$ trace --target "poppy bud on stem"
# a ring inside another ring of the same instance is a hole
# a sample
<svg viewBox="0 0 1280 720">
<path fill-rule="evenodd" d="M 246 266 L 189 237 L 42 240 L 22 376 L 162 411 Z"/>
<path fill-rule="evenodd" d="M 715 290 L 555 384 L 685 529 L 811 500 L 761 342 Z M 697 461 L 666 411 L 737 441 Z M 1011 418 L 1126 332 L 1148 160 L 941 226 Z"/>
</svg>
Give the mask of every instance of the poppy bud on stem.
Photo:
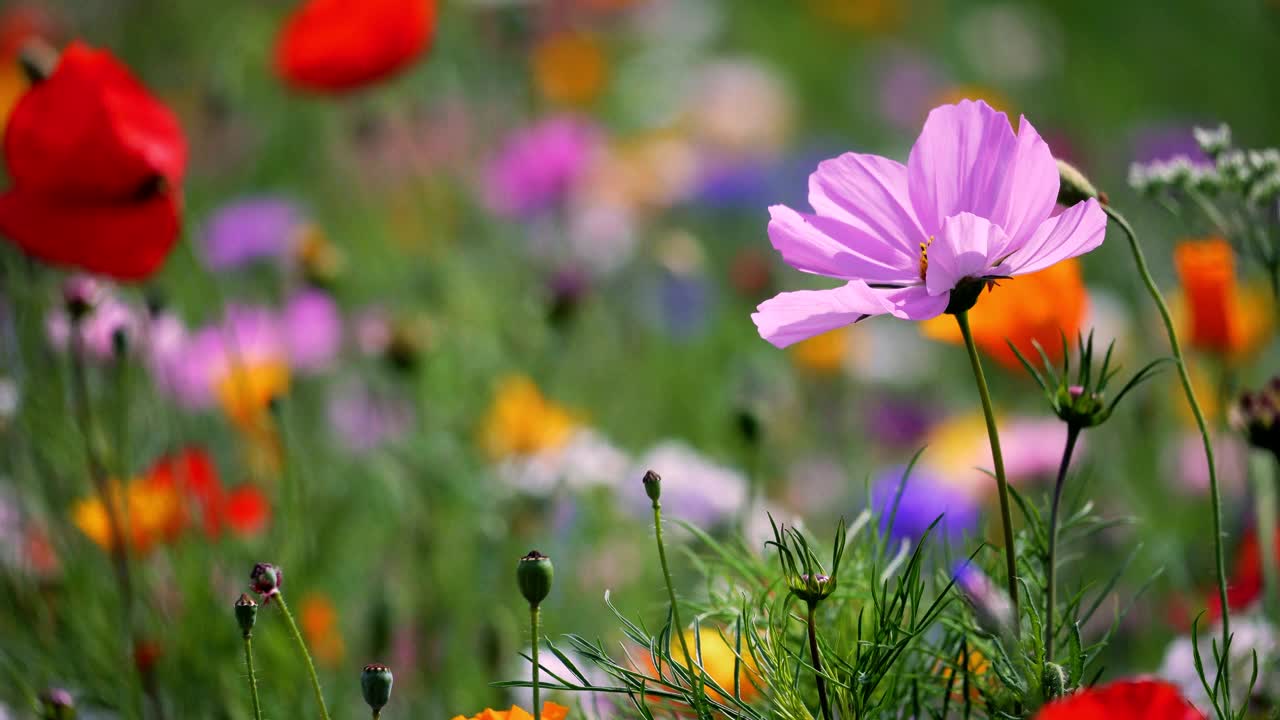
<svg viewBox="0 0 1280 720">
<path fill-rule="evenodd" d="M 389 701 L 393 683 L 393 674 L 388 666 L 376 663 L 364 666 L 361 676 L 361 688 L 364 699 L 371 709 L 373 720 L 378 720 L 381 710 Z"/>
<path fill-rule="evenodd" d="M 302 635 L 289 609 L 281 590 L 283 579 L 283 570 L 269 563 L 257 563 L 250 574 L 251 588 L 265 598 L 264 604 L 275 598 L 298 648 L 309 674 L 321 720 L 330 720 L 315 666 Z"/>
<path fill-rule="evenodd" d="M 533 550 L 519 560 L 517 568 L 517 581 L 522 594 L 529 604 L 532 644 L 532 670 L 533 710 L 535 720 L 541 720 L 540 688 L 539 683 L 540 604 L 550 592 L 554 571 L 550 558 L 535 550 Z"/>
<path fill-rule="evenodd" d="M 700 668 L 694 664 L 692 655 L 689 650 L 680 616 L 663 541 L 660 500 L 662 479 L 655 471 L 649 469 L 641 479 L 647 496 L 651 501 L 654 519 L 656 541 L 660 563 L 669 597 L 671 617 L 675 626 L 674 631 L 679 640 L 686 667 L 694 679 L 695 710 L 699 711 L 702 703 L 702 673 Z"/>
<path fill-rule="evenodd" d="M 240 597 L 234 604 L 234 612 L 242 633 L 248 681 L 255 720 L 262 720 L 262 715 L 253 660 L 251 634 L 256 621 L 257 609 L 257 604 L 248 594 L 242 593 Z"/>
</svg>

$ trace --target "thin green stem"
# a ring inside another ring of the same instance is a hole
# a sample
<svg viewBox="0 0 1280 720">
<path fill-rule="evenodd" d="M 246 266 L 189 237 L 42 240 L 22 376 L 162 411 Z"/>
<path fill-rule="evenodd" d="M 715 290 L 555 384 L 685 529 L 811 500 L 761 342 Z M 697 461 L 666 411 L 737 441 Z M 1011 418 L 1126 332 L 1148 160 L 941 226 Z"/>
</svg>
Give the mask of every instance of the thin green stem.
<svg viewBox="0 0 1280 720">
<path fill-rule="evenodd" d="M 1264 615 L 1271 618 L 1280 617 L 1280 568 L 1277 564 L 1275 536 L 1277 507 L 1275 466 L 1276 458 L 1270 451 L 1254 450 L 1250 454 L 1251 477 L 1254 492 L 1255 528 L 1259 544 L 1264 586 Z"/>
<path fill-rule="evenodd" d="M 108 472 L 94 445 L 94 423 L 92 405 L 89 394 L 86 368 L 84 362 L 85 351 L 81 318 L 73 317 L 69 342 L 69 352 L 71 367 L 71 393 L 74 413 L 83 438 L 86 461 L 91 481 L 105 512 L 112 542 L 109 552 L 120 596 L 125 636 L 124 643 L 129 665 L 139 667 L 134 658 L 136 641 L 133 616 L 134 594 L 128 550 L 128 538 L 124 524 L 120 516 L 120 505 L 108 482 Z M 140 667 L 137 676 L 144 695 L 147 681 Z"/>
<path fill-rule="evenodd" d="M 277 593 L 275 596 L 308 670 L 319 712 L 322 720 L 331 720 L 323 696 L 318 676 L 314 664 L 303 637 L 296 624 L 282 593 Z"/>
<path fill-rule="evenodd" d="M 701 671 L 699 666 L 694 664 L 684 632 L 684 626 L 680 618 L 678 605 L 664 545 L 661 516 L 661 502 L 655 498 L 652 502 L 655 529 L 655 537 L 662 571 L 669 598 L 673 623 L 675 627 L 671 629 L 678 636 L 686 667 L 694 679 L 693 686 L 696 705 L 695 709 L 701 715 L 700 709 L 702 692 Z"/>
<path fill-rule="evenodd" d="M 244 642 L 244 649 L 248 680 L 254 716 L 255 720 L 263 720 L 253 660 L 252 643 L 250 634 L 246 633 L 243 638 Z"/>
<path fill-rule="evenodd" d="M 1017 567 L 1008 486 L 1001 447 L 989 390 L 969 324 L 966 310 L 955 314 L 967 350 L 982 404 L 988 433 L 998 491 L 1005 551 L 1008 592 L 1012 606 L 1015 638 L 1020 635 L 1019 589 L 1017 575 Z"/>
<path fill-rule="evenodd" d="M 534 720 L 541 720 L 541 711 L 539 677 L 539 655 L 540 633 L 539 629 L 540 615 L 539 607 L 531 604 L 530 611 L 530 619 L 532 642 L 532 676 L 533 712 Z"/>
<path fill-rule="evenodd" d="M 833 720 L 830 708 L 817 639 L 815 611 L 817 606 L 817 602 L 808 602 L 807 629 L 811 659 L 815 672 L 815 679 L 819 697 L 822 716 L 825 720 Z"/>
<path fill-rule="evenodd" d="M 1072 422 L 1068 427 L 1068 435 L 1055 484 L 1051 506 L 1048 534 L 1048 544 L 1046 566 L 1046 588 L 1045 631 L 1045 659 L 1049 662 L 1053 661 L 1055 639 L 1056 579 L 1057 568 L 1056 557 L 1056 549 L 1058 537 L 1058 526 L 1061 497 L 1072 455 L 1082 428 Z"/>
<path fill-rule="evenodd" d="M 1217 582 L 1222 615 L 1222 643 L 1221 652 L 1226 656 L 1230 637 L 1230 613 L 1227 590 L 1227 577 L 1223 539 L 1221 497 L 1212 442 L 1205 417 L 1197 398 L 1181 348 L 1171 314 L 1165 301 L 1149 270 L 1144 254 L 1133 229 L 1122 215 L 1108 205 L 1102 205 L 1103 210 L 1125 233 L 1136 266 L 1148 293 L 1157 307 L 1164 325 L 1186 399 L 1192 411 L 1198 430 L 1201 435 L 1208 469 Z M 1222 673 L 1222 679 L 1224 696 L 1230 699 L 1230 673 Z"/>
</svg>

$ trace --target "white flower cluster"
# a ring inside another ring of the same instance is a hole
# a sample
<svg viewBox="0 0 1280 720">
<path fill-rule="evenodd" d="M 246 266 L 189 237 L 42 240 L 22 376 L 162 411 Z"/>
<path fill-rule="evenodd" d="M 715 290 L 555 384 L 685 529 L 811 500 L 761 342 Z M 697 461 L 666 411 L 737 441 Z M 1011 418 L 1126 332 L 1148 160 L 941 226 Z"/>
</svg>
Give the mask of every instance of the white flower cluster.
<svg viewBox="0 0 1280 720">
<path fill-rule="evenodd" d="M 1280 199 L 1280 149 L 1245 150 L 1231 147 L 1231 129 L 1224 124 L 1215 129 L 1195 128 L 1193 132 L 1198 146 L 1213 162 L 1196 161 L 1185 156 L 1147 163 L 1135 163 L 1130 167 L 1129 183 L 1138 192 L 1150 195 L 1156 195 L 1179 191 L 1215 195 L 1229 192 L 1238 193 L 1245 202 L 1253 206 L 1262 206 Z"/>
</svg>

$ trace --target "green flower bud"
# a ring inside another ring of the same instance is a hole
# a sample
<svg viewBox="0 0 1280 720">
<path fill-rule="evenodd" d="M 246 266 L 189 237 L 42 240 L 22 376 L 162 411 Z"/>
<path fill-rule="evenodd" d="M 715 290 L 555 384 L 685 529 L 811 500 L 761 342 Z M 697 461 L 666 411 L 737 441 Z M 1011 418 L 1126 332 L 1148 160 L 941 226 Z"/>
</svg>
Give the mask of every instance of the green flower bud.
<svg viewBox="0 0 1280 720">
<path fill-rule="evenodd" d="M 238 600 L 234 604 L 234 610 L 236 618 L 245 638 L 249 637 L 256 622 L 257 608 L 257 604 L 247 593 L 242 593 Z"/>
<path fill-rule="evenodd" d="M 646 494 L 652 501 L 657 502 L 661 494 L 661 478 L 657 473 L 652 470 L 648 470 L 643 478 L 643 482 Z"/>
<path fill-rule="evenodd" d="M 1047 662 L 1044 667 L 1042 675 L 1042 685 L 1045 697 L 1048 700 L 1063 696 L 1069 688 L 1069 679 L 1068 672 L 1061 665 L 1051 662 Z"/>
<path fill-rule="evenodd" d="M 836 588 L 836 581 L 832 578 L 825 574 L 817 573 L 813 574 L 802 574 L 791 578 L 789 585 L 792 594 L 807 603 L 814 604 L 828 597 Z"/>
<path fill-rule="evenodd" d="M 1058 202 L 1063 205 L 1069 207 L 1083 201 L 1093 198 L 1097 198 L 1099 194 L 1097 190 L 1081 171 L 1063 160 L 1059 159 L 1057 163 L 1060 179 Z"/>
<path fill-rule="evenodd" d="M 375 713 L 380 711 L 389 701 L 393 683 L 393 674 L 388 666 L 381 664 L 369 664 L 364 667 L 361 676 L 361 689 L 365 701 Z"/>
<path fill-rule="evenodd" d="M 532 608 L 536 607 L 546 598 L 551 588 L 554 573 L 554 569 L 550 558 L 534 550 L 520 559 L 517 568 L 517 581 L 521 592 Z"/>
</svg>

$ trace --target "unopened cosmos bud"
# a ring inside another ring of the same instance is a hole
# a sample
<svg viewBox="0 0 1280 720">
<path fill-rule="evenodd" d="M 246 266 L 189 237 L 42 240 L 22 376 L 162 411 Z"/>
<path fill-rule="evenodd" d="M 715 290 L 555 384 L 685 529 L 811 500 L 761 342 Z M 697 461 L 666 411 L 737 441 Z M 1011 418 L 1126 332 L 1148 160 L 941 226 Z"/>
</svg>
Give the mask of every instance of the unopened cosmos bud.
<svg viewBox="0 0 1280 720">
<path fill-rule="evenodd" d="M 661 478 L 657 473 L 652 470 L 648 470 L 645 474 L 642 480 L 646 494 L 650 499 L 656 503 L 659 499 L 661 494 Z"/>
<path fill-rule="evenodd" d="M 1059 159 L 1057 163 L 1060 180 L 1058 202 L 1063 205 L 1069 207 L 1079 202 L 1098 197 L 1099 193 L 1083 173 L 1069 163 Z"/>
</svg>

